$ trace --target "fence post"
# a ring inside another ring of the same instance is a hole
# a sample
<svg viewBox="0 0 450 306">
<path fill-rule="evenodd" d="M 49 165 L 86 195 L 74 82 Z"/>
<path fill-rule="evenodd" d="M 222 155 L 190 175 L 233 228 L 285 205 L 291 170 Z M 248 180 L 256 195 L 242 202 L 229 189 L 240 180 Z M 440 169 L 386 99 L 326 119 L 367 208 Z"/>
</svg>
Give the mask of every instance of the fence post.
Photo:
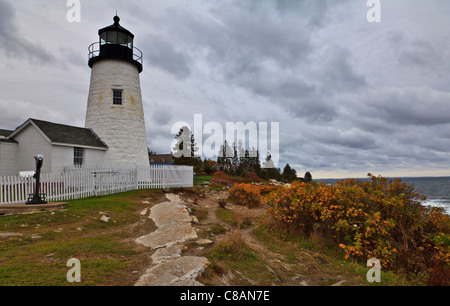
<svg viewBox="0 0 450 306">
<path fill-rule="evenodd" d="M 135 169 L 136 173 L 135 177 L 136 179 L 136 186 L 135 190 L 139 190 L 139 166 L 136 166 L 136 171 Z"/>
<path fill-rule="evenodd" d="M 166 166 L 162 166 L 163 182 L 163 189 L 166 189 Z"/>
</svg>

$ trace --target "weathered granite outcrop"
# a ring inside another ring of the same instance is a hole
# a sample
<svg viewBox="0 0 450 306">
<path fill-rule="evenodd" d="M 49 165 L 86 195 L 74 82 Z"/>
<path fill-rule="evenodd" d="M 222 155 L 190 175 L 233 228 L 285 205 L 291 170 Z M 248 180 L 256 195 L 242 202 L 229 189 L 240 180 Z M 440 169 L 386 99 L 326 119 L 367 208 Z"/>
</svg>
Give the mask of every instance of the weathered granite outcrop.
<svg viewBox="0 0 450 306">
<path fill-rule="evenodd" d="M 196 280 L 197 276 L 208 266 L 208 261 L 205 257 L 187 256 L 180 256 L 183 248 L 182 242 L 198 238 L 196 231 L 192 226 L 193 217 L 189 215 L 188 210 L 183 201 L 179 196 L 172 194 L 166 194 L 168 201 L 156 205 L 151 208 L 149 216 L 154 222 L 157 227 L 157 230 L 147 235 L 137 238 L 136 242 L 157 251 L 152 255 L 153 263 L 141 277 L 135 285 L 138 286 L 196 286 L 203 285 Z"/>
</svg>

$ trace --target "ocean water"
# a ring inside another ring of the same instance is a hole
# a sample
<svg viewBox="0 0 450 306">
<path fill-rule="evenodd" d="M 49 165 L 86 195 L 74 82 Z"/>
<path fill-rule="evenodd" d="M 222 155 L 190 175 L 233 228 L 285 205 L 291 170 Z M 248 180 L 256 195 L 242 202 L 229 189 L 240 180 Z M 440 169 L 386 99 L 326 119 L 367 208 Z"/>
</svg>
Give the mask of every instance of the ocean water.
<svg viewBox="0 0 450 306">
<path fill-rule="evenodd" d="M 442 207 L 445 209 L 446 213 L 450 215 L 450 177 L 417 177 L 415 178 L 401 178 L 403 183 L 412 184 L 418 191 L 421 195 L 425 195 L 428 199 L 422 204 L 431 206 Z"/>
<path fill-rule="evenodd" d="M 428 206 L 441 207 L 445 209 L 446 213 L 450 215 L 450 177 L 409 177 L 405 178 L 400 178 L 402 182 L 407 184 L 414 185 L 415 189 L 422 195 L 426 196 L 427 198 L 423 205 Z M 338 181 L 335 179 L 321 179 L 316 181 L 322 182 L 328 184 L 334 184 Z"/>
</svg>

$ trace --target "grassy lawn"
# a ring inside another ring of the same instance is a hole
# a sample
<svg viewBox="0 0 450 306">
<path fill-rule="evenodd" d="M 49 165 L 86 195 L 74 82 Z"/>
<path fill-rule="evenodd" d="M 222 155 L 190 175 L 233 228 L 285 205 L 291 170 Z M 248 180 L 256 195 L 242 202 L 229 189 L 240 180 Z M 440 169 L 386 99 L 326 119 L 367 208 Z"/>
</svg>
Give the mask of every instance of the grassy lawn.
<svg viewBox="0 0 450 306">
<path fill-rule="evenodd" d="M 195 176 L 194 179 L 194 183 L 195 185 L 202 184 L 204 182 L 210 182 L 212 180 L 213 176 Z"/>
<path fill-rule="evenodd" d="M 18 235 L 0 239 L 0 285 L 39 285 L 60 286 L 73 285 L 66 281 L 66 275 L 70 268 L 66 266 L 68 260 L 72 258 L 80 259 L 81 264 L 81 285 L 132 285 L 134 281 L 132 272 L 142 261 L 140 253 L 136 250 L 136 246 L 127 239 L 135 236 L 139 230 L 137 223 L 140 217 L 139 212 L 149 205 L 140 203 L 144 200 L 156 199 L 161 195 L 160 191 L 139 190 L 115 195 L 70 201 L 67 209 L 62 211 L 20 215 L 0 216 L 0 233 L 13 233 Z M 108 222 L 100 220 L 103 215 L 110 218 Z"/>
<path fill-rule="evenodd" d="M 222 221 L 227 223 L 235 227 L 245 228 L 251 225 L 251 220 L 248 218 L 241 216 L 238 214 L 230 210 L 223 208 L 217 208 L 216 213 L 217 217 Z"/>
</svg>

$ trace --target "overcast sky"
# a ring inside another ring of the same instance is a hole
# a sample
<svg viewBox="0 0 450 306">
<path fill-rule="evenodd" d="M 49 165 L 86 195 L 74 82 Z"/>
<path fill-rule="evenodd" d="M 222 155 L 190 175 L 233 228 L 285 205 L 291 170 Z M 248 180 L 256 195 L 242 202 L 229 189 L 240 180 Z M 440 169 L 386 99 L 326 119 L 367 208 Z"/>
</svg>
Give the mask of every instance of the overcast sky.
<svg viewBox="0 0 450 306">
<path fill-rule="evenodd" d="M 301 174 L 310 171 L 314 177 L 365 177 L 368 172 L 386 176 L 450 175 L 450 2 L 446 0 L 381 0 L 381 23 L 369 23 L 366 18 L 369 8 L 364 0 L 234 0 L 123 0 L 81 0 L 81 22 L 68 23 L 66 0 L 0 0 L 0 129 L 14 129 L 30 117 L 69 125 L 84 126 L 90 76 L 87 47 L 98 39 L 98 29 L 111 25 L 117 8 L 123 26 L 135 34 L 135 45 L 144 52 L 144 72 L 140 75 L 149 148 L 159 153 L 170 153 L 173 136 L 170 127 L 179 120 L 193 123 L 194 114 L 202 114 L 204 123 L 214 121 L 223 125 L 227 122 L 280 122 L 280 168 L 288 163 Z"/>
</svg>

